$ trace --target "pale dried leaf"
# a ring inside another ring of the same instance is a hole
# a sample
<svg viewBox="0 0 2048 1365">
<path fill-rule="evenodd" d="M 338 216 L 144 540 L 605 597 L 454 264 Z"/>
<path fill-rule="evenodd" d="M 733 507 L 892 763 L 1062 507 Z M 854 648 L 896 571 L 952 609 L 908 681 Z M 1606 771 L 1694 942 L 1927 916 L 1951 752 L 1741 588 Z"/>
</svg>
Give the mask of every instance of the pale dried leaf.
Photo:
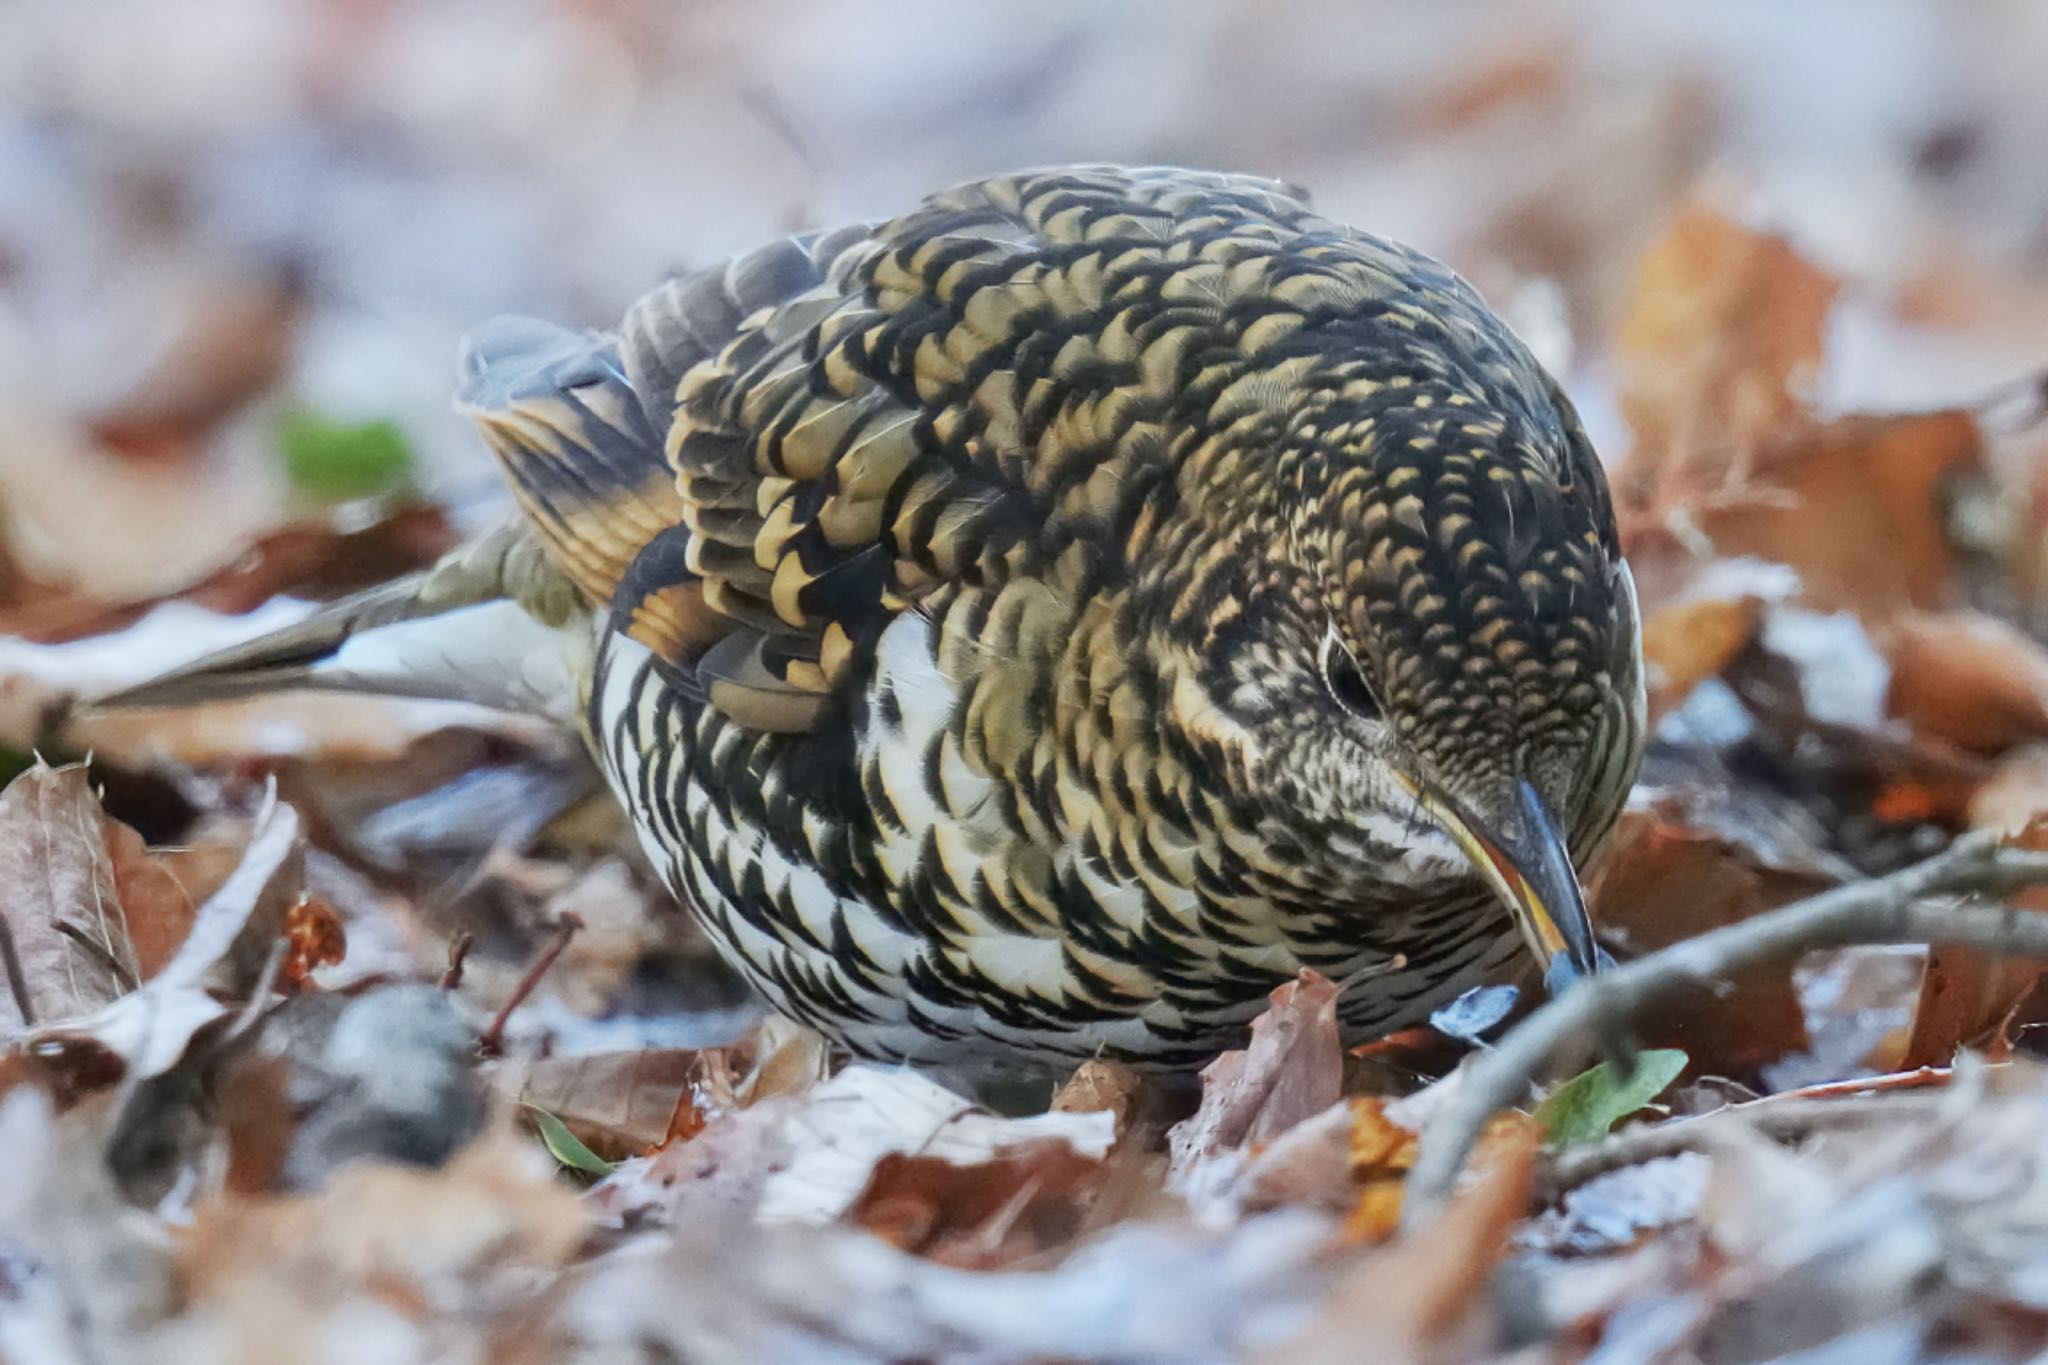
<svg viewBox="0 0 2048 1365">
<path fill-rule="evenodd" d="M 114 865 L 107 844 L 108 826 L 83 765 L 53 769 L 39 762 L 0 791 L 0 941 L 8 989 L 0 994 L 0 1038 L 52 1021 L 88 1014 L 110 1003 L 140 980 L 141 970 L 122 907 Z"/>
<path fill-rule="evenodd" d="M 299 892 L 302 853 L 297 816 L 289 806 L 272 801 L 257 822 L 255 834 L 238 867 L 197 912 L 190 934 L 162 970 L 139 988 L 87 1012 L 40 1025 L 29 1035 L 37 1043 L 64 1048 L 84 1039 L 110 1051 L 126 1062 L 129 1078 L 139 1080 L 162 1074 L 181 1059 L 197 1033 L 230 1011 L 225 1001 L 244 1001 L 262 984 L 260 978 Z"/>
<path fill-rule="evenodd" d="M 1010 1119 L 990 1114 L 934 1082 L 911 1071 L 856 1064 L 807 1093 L 789 1112 L 787 1131 L 790 1159 L 765 1184 L 757 1216 L 764 1222 L 823 1222 L 841 1216 L 863 1189 L 877 1161 L 890 1152 L 914 1152 L 963 1165 L 984 1161 L 1001 1149 L 1035 1139 L 1060 1139 L 1086 1157 L 1104 1157 L 1115 1141 L 1115 1117 L 1107 1112 L 1048 1114 Z"/>
<path fill-rule="evenodd" d="M 1271 1140 L 1298 1123 L 1326 1109 L 1338 1098 L 1342 1084 L 1342 1056 L 1335 1014 L 1338 986 L 1314 972 L 1305 969 L 1297 979 L 1273 990 L 1268 1009 L 1253 1022 L 1248 1049 L 1223 1053 L 1203 1071 L 1203 1097 L 1196 1114 L 1173 1129 L 1170 1140 L 1175 1174 L 1184 1175 L 1206 1158 Z"/>
</svg>

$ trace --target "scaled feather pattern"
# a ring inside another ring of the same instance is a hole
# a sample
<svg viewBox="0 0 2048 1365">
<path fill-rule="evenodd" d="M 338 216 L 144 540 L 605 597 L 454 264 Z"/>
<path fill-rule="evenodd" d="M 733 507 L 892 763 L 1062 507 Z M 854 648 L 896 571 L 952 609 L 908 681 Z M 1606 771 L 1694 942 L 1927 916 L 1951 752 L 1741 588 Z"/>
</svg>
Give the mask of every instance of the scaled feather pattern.
<svg viewBox="0 0 2048 1365">
<path fill-rule="evenodd" d="M 1339 1017 L 1359 1036 L 1401 1026 L 1501 970 L 1517 950 L 1516 926 L 1417 791 L 1480 815 L 1509 809 L 1519 782 L 1539 795 L 1582 858 L 1612 824 L 1641 756 L 1641 675 L 1634 604 L 1600 467 L 1560 389 L 1466 283 L 1426 256 L 1314 215 L 1298 191 L 1267 180 L 1168 169 L 1077 168 L 983 180 L 936 195 L 902 218 L 785 240 L 659 287 L 607 334 L 501 319 L 467 344 L 462 401 L 502 463 L 522 511 L 506 546 L 468 563 L 519 567 L 485 585 L 558 623 L 574 603 L 578 722 L 658 871 L 770 1003 L 867 1057 L 954 1064 L 1112 1056 L 1163 1069 L 1194 1066 L 1235 1042 L 1274 986 L 1311 967 L 1343 983 Z M 290 656 L 295 679 L 319 681 L 303 647 Z"/>
</svg>

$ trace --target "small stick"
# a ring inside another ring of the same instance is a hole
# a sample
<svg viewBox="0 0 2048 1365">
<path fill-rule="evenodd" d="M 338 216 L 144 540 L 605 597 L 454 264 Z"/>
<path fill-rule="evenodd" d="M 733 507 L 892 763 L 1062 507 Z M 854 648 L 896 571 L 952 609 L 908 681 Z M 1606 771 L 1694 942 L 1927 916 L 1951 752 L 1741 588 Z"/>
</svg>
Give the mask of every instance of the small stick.
<svg viewBox="0 0 2048 1365">
<path fill-rule="evenodd" d="M 1582 1052 L 1682 986 L 1712 985 L 1747 967 L 1797 956 L 1810 949 L 1866 943 L 1958 943 L 1995 953 L 2048 957 L 2048 916 L 2020 909 L 1924 904 L 1924 898 L 1970 894 L 2000 895 L 2048 880 L 2048 854 L 2004 847 L 1996 831 L 1964 835 L 1941 854 L 1889 876 L 1837 887 L 1798 903 L 1680 942 L 1580 984 L 1532 1013 L 1490 1052 L 1474 1056 L 1427 1123 L 1404 1199 L 1403 1228 L 1411 1232 L 1424 1226 L 1444 1207 L 1478 1135 L 1492 1114 L 1524 1101 L 1535 1078 L 1573 1050 Z"/>
<path fill-rule="evenodd" d="M 1953 1068 L 1947 1067 L 1923 1066 L 1913 1070 L 1806 1085 L 1765 1097 L 1753 1103 L 1773 1103 L 1804 1099 L 1822 1099 L 1947 1085 L 1953 1078 Z"/>
<path fill-rule="evenodd" d="M 1629 1128 L 1593 1144 L 1568 1149 L 1553 1156 L 1541 1170 L 1535 1192 L 1539 1199 L 1552 1200 L 1602 1174 L 1661 1158 L 1712 1147 L 1722 1136 L 1739 1129 L 1784 1142 L 1826 1131 L 1922 1119 L 1938 1114 L 1949 1101 L 1949 1096 L 1882 1092 L 1872 1095 L 1825 1098 L 1787 1094 L 1724 1108 L 1691 1118 Z"/>
<path fill-rule="evenodd" d="M 485 1057 L 497 1057 L 503 1054 L 503 1033 L 513 1012 L 528 998 L 574 937 L 575 933 L 585 927 L 582 917 L 573 911 L 563 911 L 559 917 L 554 937 L 541 951 L 478 1041 L 479 1049 Z"/>
<path fill-rule="evenodd" d="M 468 930 L 458 930 L 448 945 L 447 966 L 439 981 L 439 988 L 444 991 L 458 990 L 462 982 L 467 958 L 475 938 Z"/>
</svg>

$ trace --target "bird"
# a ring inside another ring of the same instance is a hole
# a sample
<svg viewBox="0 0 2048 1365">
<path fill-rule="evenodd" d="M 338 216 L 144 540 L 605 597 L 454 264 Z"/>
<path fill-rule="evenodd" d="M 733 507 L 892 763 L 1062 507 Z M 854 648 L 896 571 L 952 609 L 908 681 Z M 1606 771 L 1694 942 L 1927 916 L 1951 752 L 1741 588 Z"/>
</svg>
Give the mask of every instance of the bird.
<svg viewBox="0 0 2048 1365">
<path fill-rule="evenodd" d="M 945 1067 L 1065 1065 L 1096 1057 L 1183 1075 L 1236 1045 L 1277 987 L 1311 969 L 1333 980 L 1347 1038 L 1396 1031 L 1532 955 L 1555 991 L 1603 963 L 1576 873 L 1615 822 L 1641 761 L 1645 726 L 1639 614 L 1601 465 L 1565 392 L 1469 284 L 1428 255 L 1316 214 L 1303 191 L 1273 179 L 1184 169 L 1075 166 L 982 178 L 932 195 L 899 217 L 785 238 L 662 283 L 605 330 L 499 318 L 465 340 L 458 396 L 511 485 L 515 514 L 438 564 L 116 698 L 158 704 L 298 685 L 458 697 L 549 713 L 580 730 L 658 875 L 767 1004 L 864 1059 Z"/>
</svg>

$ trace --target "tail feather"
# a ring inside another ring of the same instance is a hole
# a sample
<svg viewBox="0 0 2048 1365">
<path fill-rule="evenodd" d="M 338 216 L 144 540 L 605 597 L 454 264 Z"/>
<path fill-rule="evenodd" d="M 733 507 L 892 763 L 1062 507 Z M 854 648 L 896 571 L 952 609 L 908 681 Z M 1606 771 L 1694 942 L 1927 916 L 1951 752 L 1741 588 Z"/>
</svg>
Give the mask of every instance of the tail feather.
<svg viewBox="0 0 2048 1365">
<path fill-rule="evenodd" d="M 652 427 L 620 359 L 617 339 L 605 335 L 577 333 L 528 318 L 506 317 L 484 324 L 465 339 L 458 409 L 475 420 L 530 521 L 531 533 L 593 602 L 608 602 L 640 550 L 682 518 L 682 504 L 660 434 Z"/>
<path fill-rule="evenodd" d="M 93 699 L 95 708 L 175 706 L 295 689 L 317 689 L 467 702 L 572 721 L 578 713 L 594 637 L 590 609 L 516 523 L 457 550 L 433 568 L 314 611 L 294 624 L 219 651 L 139 685 Z"/>
<path fill-rule="evenodd" d="M 101 707 L 175 705 L 294 688 L 317 688 L 466 701 L 574 720 L 591 664 L 597 614 L 613 609 L 612 597 L 651 542 L 669 543 L 683 514 L 673 471 L 621 360 L 616 337 L 569 331 L 530 319 L 505 318 L 479 328 L 465 343 L 458 408 L 476 421 L 506 475 L 524 514 L 424 572 L 315 611 L 293 626 L 207 656 L 147 683 L 96 699 Z M 659 639 L 693 608 L 675 574 L 650 584 L 643 564 L 621 628 Z M 666 565 L 675 555 L 659 553 L 647 563 Z"/>
</svg>

